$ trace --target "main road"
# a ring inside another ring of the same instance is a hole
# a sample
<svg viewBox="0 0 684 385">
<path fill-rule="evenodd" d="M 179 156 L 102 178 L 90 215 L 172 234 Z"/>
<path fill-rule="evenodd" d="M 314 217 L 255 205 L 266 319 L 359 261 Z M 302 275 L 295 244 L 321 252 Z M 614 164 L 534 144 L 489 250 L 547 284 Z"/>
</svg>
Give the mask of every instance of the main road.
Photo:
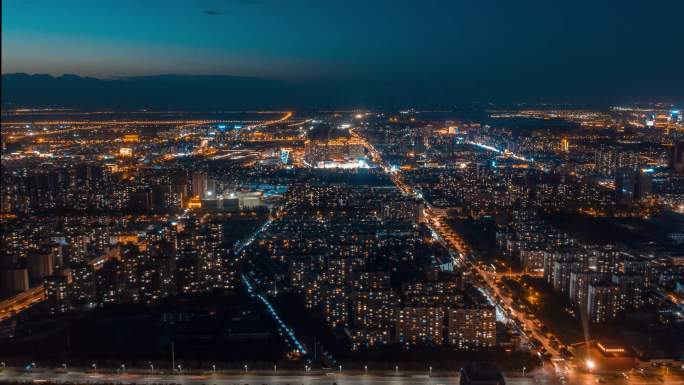
<svg viewBox="0 0 684 385">
<path fill-rule="evenodd" d="M 62 383 L 77 383 L 158 384 L 175 384 L 276 385 L 370 385 L 374 384 L 383 385 L 459 385 L 459 377 L 457 373 L 441 373 L 430 376 L 426 374 L 410 373 L 389 374 L 385 375 L 377 374 L 322 372 L 303 374 L 273 374 L 257 373 L 235 374 L 212 373 L 190 374 L 134 373 L 105 373 L 74 371 L 55 371 L 51 370 L 37 371 L 6 370 L 0 373 L 0 382 L 14 382 L 37 383 L 49 382 Z M 532 377 L 506 378 L 507 385 L 535 385 L 539 383 Z"/>
<path fill-rule="evenodd" d="M 255 385 L 459 385 L 460 378 L 457 371 L 431 374 L 415 372 L 326 372 L 319 371 L 306 373 L 298 372 L 282 372 L 270 373 L 266 371 L 242 373 L 203 372 L 187 373 L 172 373 L 157 371 L 115 372 L 81 371 L 77 370 L 71 371 L 43 369 L 25 370 L 10 368 L 0 370 L 0 383 L 43 383 L 47 382 L 67 384 L 176 384 Z M 605 375 L 576 372 L 562 381 L 539 371 L 524 376 L 505 376 L 506 385 L 684 385 L 684 373 L 680 369 L 667 370 L 652 369 L 644 373 L 635 373 L 619 375 Z"/>
<path fill-rule="evenodd" d="M 15 315 L 29 308 L 36 303 L 42 302 L 45 298 L 43 285 L 38 285 L 0 302 L 0 322 L 10 318 Z"/>
</svg>

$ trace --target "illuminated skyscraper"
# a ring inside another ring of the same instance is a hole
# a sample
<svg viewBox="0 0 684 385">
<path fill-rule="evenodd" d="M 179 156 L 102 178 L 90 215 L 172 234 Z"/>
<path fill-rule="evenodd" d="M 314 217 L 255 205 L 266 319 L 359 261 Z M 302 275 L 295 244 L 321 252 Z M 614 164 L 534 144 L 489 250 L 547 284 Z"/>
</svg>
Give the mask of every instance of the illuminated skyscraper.
<svg viewBox="0 0 684 385">
<path fill-rule="evenodd" d="M 560 143 L 560 148 L 562 152 L 569 152 L 569 141 L 567 138 L 563 138 Z"/>
<path fill-rule="evenodd" d="M 474 350 L 494 347 L 496 344 L 496 326 L 495 311 L 492 306 L 472 306 L 470 307 L 450 310 L 448 314 L 448 337 L 450 345 L 455 345 L 460 350 Z"/>
<path fill-rule="evenodd" d="M 443 343 L 444 311 L 442 307 L 406 307 L 399 310 L 397 318 L 396 335 L 397 342 L 408 345 L 421 344 L 441 345 Z"/>
<path fill-rule="evenodd" d="M 66 313 L 69 309 L 68 297 L 67 292 L 68 279 L 66 276 L 58 275 L 52 275 L 45 278 L 44 283 L 44 291 L 49 313 L 53 315 Z"/>
<path fill-rule="evenodd" d="M 619 200 L 626 201 L 643 199 L 647 197 L 651 194 L 651 180 L 650 171 L 642 170 L 621 169 L 616 172 L 615 179 L 616 194 Z"/>
<path fill-rule="evenodd" d="M 679 174 L 684 173 L 684 141 L 681 141 L 674 144 L 670 150 L 669 167 L 673 173 Z"/>
<path fill-rule="evenodd" d="M 616 318 L 621 312 L 623 308 L 620 293 L 620 287 L 612 284 L 602 283 L 590 283 L 588 287 L 587 304 L 587 314 L 591 323 L 602 323 Z"/>
</svg>

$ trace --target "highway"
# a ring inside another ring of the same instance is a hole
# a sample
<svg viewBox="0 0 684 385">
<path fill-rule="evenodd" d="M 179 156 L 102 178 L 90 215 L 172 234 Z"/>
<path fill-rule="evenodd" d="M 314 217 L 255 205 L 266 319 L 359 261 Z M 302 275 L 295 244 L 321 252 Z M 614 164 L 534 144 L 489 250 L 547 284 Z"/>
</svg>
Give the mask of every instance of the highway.
<svg viewBox="0 0 684 385">
<path fill-rule="evenodd" d="M 32 125 L 43 129 L 35 128 L 27 133 L 13 132 L 7 132 L 3 129 L 3 135 L 7 135 L 8 139 L 14 141 L 29 138 L 37 138 L 60 135 L 81 130 L 89 131 L 95 129 L 100 129 L 106 126 L 122 126 L 126 127 L 139 125 L 160 124 L 191 126 L 224 123 L 249 123 L 248 129 L 272 125 L 284 122 L 291 118 L 295 113 L 291 111 L 281 111 L 285 114 L 281 118 L 266 121 L 246 120 L 208 119 L 180 120 L 123 120 L 119 121 L 115 120 L 98 120 L 76 121 L 38 121 L 32 122 Z M 22 123 L 8 122 L 2 122 L 2 126 L 12 126 L 23 125 Z M 48 130 L 45 126 L 70 126 L 66 128 Z"/>
<path fill-rule="evenodd" d="M 407 385 L 459 385 L 460 378 L 457 371 L 428 373 L 414 372 L 387 372 L 313 371 L 306 373 L 302 371 L 264 371 L 240 373 L 235 371 L 229 372 L 196 371 L 192 373 L 171 373 L 158 370 L 124 370 L 100 372 L 96 370 L 63 370 L 41 369 L 25 370 L 13 368 L 0 369 L 0 383 L 14 382 L 38 384 L 46 382 L 103 384 L 107 383 L 128 384 L 193 384 L 240 385 Z M 680 369 L 660 369 L 649 369 L 644 374 L 637 372 L 605 375 L 578 372 L 561 379 L 539 371 L 522 376 L 518 375 L 509 376 L 505 374 L 506 385 L 684 385 L 684 372 Z"/>
<path fill-rule="evenodd" d="M 158 373 L 126 373 L 122 374 L 73 371 L 68 372 L 47 370 L 43 371 L 26 371 L 8 370 L 0 374 L 0 381 L 20 381 L 30 383 L 39 383 L 47 381 L 66 383 L 70 382 L 93 383 L 180 384 L 273 385 L 352 385 L 361 384 L 366 385 L 377 384 L 400 385 L 459 385 L 459 377 L 456 372 L 452 373 L 437 374 L 430 376 L 426 373 L 404 373 L 380 375 L 376 374 L 321 372 L 312 372 L 304 375 L 295 373 L 282 375 L 276 374 L 260 374 L 254 373 L 238 374 L 208 373 L 183 375 L 175 374 L 170 375 Z M 505 378 L 508 385 L 535 385 L 537 381 L 532 377 L 524 378 Z"/>
<path fill-rule="evenodd" d="M 33 305 L 44 300 L 45 298 L 43 287 L 43 285 L 38 285 L 0 302 L 0 323 L 29 308 Z"/>
<path fill-rule="evenodd" d="M 295 113 L 291 111 L 287 111 L 281 118 L 273 120 L 261 122 L 245 127 L 248 129 L 253 129 L 259 127 L 263 127 L 280 123 L 282 123 L 290 119 L 294 114 Z"/>
</svg>

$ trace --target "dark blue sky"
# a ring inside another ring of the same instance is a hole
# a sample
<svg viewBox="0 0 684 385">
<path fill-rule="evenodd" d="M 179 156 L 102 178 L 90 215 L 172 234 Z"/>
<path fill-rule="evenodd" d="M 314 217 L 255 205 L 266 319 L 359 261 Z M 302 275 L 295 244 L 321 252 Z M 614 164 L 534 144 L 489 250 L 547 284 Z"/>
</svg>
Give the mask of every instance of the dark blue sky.
<svg viewBox="0 0 684 385">
<path fill-rule="evenodd" d="M 460 95 L 464 99 L 493 100 L 570 100 L 666 98 L 684 100 L 684 1 L 635 0 L 617 1 L 507 1 L 475 0 L 467 1 L 343 0 L 195 0 L 77 1 L 7 0 L 2 2 L 2 73 L 18 72 L 59 74 L 70 73 L 100 77 L 165 74 L 213 74 L 244 75 L 298 82 L 335 84 L 345 88 L 364 87 L 370 92 L 397 92 L 436 98 Z"/>
</svg>

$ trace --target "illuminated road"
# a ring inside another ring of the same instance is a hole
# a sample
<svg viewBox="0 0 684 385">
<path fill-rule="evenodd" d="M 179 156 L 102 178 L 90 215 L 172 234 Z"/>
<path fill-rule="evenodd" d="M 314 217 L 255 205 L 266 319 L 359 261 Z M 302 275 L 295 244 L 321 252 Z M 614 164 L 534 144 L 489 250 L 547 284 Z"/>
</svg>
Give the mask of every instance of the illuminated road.
<svg viewBox="0 0 684 385">
<path fill-rule="evenodd" d="M 48 381 L 64 383 L 72 383 L 169 384 L 266 385 L 370 385 L 378 384 L 397 385 L 459 385 L 460 378 L 457 372 L 441 372 L 432 374 L 416 372 L 370 372 L 366 375 L 362 372 L 324 372 L 316 371 L 305 374 L 295 371 L 271 373 L 265 371 L 242 373 L 213 373 L 209 371 L 190 374 L 168 374 L 158 371 L 152 372 L 141 370 L 134 373 L 101 373 L 90 371 L 37 370 L 29 371 L 8 369 L 0 372 L 0 382 L 40 383 Z M 607 375 L 583 373 L 572 375 L 563 381 L 536 373 L 524 377 L 518 376 L 505 376 L 506 385 L 680 385 L 684 385 L 684 374 L 681 369 L 674 370 L 652 369 L 642 375 L 637 373 L 621 375 Z"/>
<path fill-rule="evenodd" d="M 247 129 L 251 129 L 259 127 L 263 127 L 280 123 L 282 123 L 290 119 L 294 114 L 294 112 L 288 111 L 281 118 L 269 121 L 261 122 L 253 125 L 247 126 Z"/>
<path fill-rule="evenodd" d="M 244 274 L 240 277 L 242 282 L 249 294 L 257 298 L 265 307 L 268 313 L 278 325 L 279 331 L 284 337 L 290 347 L 302 354 L 306 354 L 306 350 L 301 342 L 296 337 L 293 330 L 286 325 L 268 299 L 263 294 L 259 293 L 258 287 L 254 285 L 250 278 Z M 241 252 L 253 242 L 258 236 L 260 234 L 270 227 L 274 219 L 270 219 L 256 230 L 247 240 L 236 247 L 234 251 L 234 255 L 238 256 Z"/>
<path fill-rule="evenodd" d="M 549 339 L 541 330 L 541 326 L 538 326 L 536 322 L 529 318 L 525 312 L 521 312 L 514 310 L 514 300 L 510 294 L 506 294 L 497 286 L 495 281 L 506 276 L 517 276 L 521 274 L 507 273 L 497 273 L 485 270 L 478 263 L 474 263 L 462 257 L 458 264 L 464 265 L 471 269 L 474 275 L 484 281 L 485 285 L 484 289 L 487 295 L 495 300 L 505 311 L 508 318 L 512 318 L 520 325 L 524 326 L 525 330 L 524 334 L 529 338 L 533 338 L 539 341 L 542 345 L 552 356 L 557 361 L 560 357 L 560 351 L 552 346 Z M 448 225 L 444 224 L 442 217 L 431 215 L 426 209 L 426 218 L 433 230 L 453 248 L 459 251 L 463 256 L 468 254 L 468 249 L 464 242 Z"/>
<path fill-rule="evenodd" d="M 161 124 L 191 126 L 224 123 L 251 123 L 250 128 L 262 127 L 284 122 L 290 119 L 295 114 L 290 111 L 285 111 L 283 117 L 268 121 L 211 119 L 193 120 L 133 120 L 129 121 L 125 120 L 120 121 L 114 120 L 78 121 L 36 121 L 31 124 L 34 126 L 69 126 L 71 127 L 50 130 L 34 128 L 26 133 L 14 132 L 10 133 L 3 131 L 3 135 L 7 135 L 7 138 L 14 141 L 34 137 L 35 138 L 69 133 L 74 131 L 100 129 L 104 126 L 122 126 L 126 127 L 138 125 Z M 9 126 L 22 125 L 22 123 L 2 122 L 2 126 Z"/>
<path fill-rule="evenodd" d="M 300 354 L 306 354 L 306 351 L 301 342 L 296 337 L 293 330 L 285 324 L 272 305 L 264 295 L 258 292 L 254 285 L 250 282 L 249 278 L 242 274 L 241 279 L 249 294 L 259 299 L 266 308 L 269 314 L 276 322 L 278 324 L 279 332 L 284 335 L 287 342 L 292 348 L 297 350 Z"/>
<path fill-rule="evenodd" d="M 44 300 L 45 299 L 43 286 L 39 285 L 0 302 L 0 322 L 10 318 L 15 315 L 29 308 L 33 305 Z"/>
<path fill-rule="evenodd" d="M 145 384 L 192 384 L 267 385 L 330 385 L 334 384 L 343 385 L 370 385 L 377 384 L 400 385 L 459 385 L 459 377 L 456 372 L 429 376 L 425 373 L 404 373 L 380 375 L 356 373 L 352 374 L 331 372 L 327 373 L 314 372 L 304 375 L 294 373 L 281 375 L 271 374 L 235 374 L 231 375 L 221 374 L 168 375 L 158 374 L 104 374 L 81 372 L 59 372 L 47 370 L 43 372 L 34 371 L 32 372 L 14 371 L 7 371 L 0 374 L 0 381 L 18 381 L 38 383 L 46 381 L 63 382 L 101 383 L 112 382 L 126 384 L 130 383 Z M 506 384 L 511 385 L 535 385 L 535 380 L 531 377 L 525 378 L 506 378 Z"/>
<path fill-rule="evenodd" d="M 502 151 L 492 146 L 487 145 L 479 142 L 467 141 L 467 143 L 489 151 L 490 151 L 506 156 L 519 160 L 527 162 L 533 162 L 533 160 L 514 153 L 507 150 L 506 151 Z"/>
</svg>

